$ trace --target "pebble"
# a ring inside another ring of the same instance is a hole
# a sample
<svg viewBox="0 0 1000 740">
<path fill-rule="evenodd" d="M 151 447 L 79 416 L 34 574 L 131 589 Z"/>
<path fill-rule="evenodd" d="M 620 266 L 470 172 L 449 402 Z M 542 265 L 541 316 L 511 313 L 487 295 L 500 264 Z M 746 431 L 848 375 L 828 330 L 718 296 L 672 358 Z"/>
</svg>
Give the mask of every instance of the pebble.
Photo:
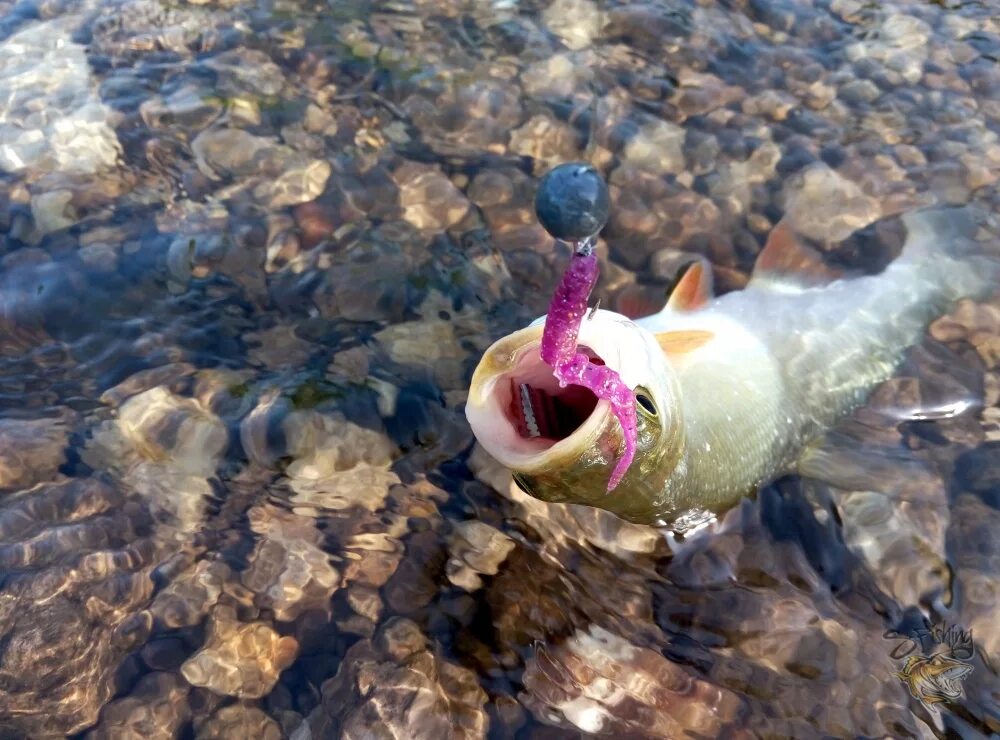
<svg viewBox="0 0 1000 740">
<path fill-rule="evenodd" d="M 684 68 L 678 75 L 678 88 L 671 102 L 675 105 L 680 113 L 687 117 L 704 115 L 743 98 L 740 88 L 727 84 L 717 76 Z"/>
<path fill-rule="evenodd" d="M 215 609 L 209 621 L 209 631 L 205 645 L 183 664 L 180 672 L 191 685 L 204 687 L 221 695 L 254 699 L 263 697 L 271 691 L 283 670 L 293 662 L 298 652 L 298 645 L 294 638 L 287 636 L 281 637 L 265 622 L 239 622 L 233 608 L 220 606 Z"/>
<path fill-rule="evenodd" d="M 453 226 L 464 218 L 469 208 L 469 202 L 461 191 L 436 168 L 409 163 L 396 170 L 393 178 L 399 188 L 399 201 L 403 211 L 403 218 L 417 229 L 438 232 Z"/>
<path fill-rule="evenodd" d="M 201 131 L 214 122 L 223 113 L 223 104 L 219 99 L 206 91 L 190 85 L 183 85 L 164 97 L 158 96 L 149 98 L 142 103 L 139 110 L 142 119 L 147 126 L 154 129 L 170 129 L 181 127 L 188 131 Z"/>
<path fill-rule="evenodd" d="M 560 53 L 528 65 L 521 74 L 521 80 L 525 94 L 532 97 L 541 98 L 548 96 L 568 97 L 586 90 L 593 77 L 593 73 L 589 65 L 585 64 L 586 58 L 572 53 Z"/>
<path fill-rule="evenodd" d="M 284 84 L 284 76 L 280 67 L 274 63 L 266 53 L 257 49 L 239 48 L 222 52 L 205 60 L 202 64 L 216 73 L 215 89 L 225 96 L 238 96 L 248 93 L 263 96 L 274 96 L 280 92 Z"/>
<path fill-rule="evenodd" d="M 379 726 L 387 733 L 459 740 L 485 737 L 488 721 L 484 706 L 488 698 L 470 670 L 441 657 L 414 622 L 400 617 L 387 622 L 373 640 L 363 639 L 349 649 L 336 676 L 323 684 L 321 704 L 308 718 L 311 735 L 322 737 L 334 734 L 346 737 L 363 736 Z"/>
<path fill-rule="evenodd" d="M 383 225 L 386 230 L 399 228 L 400 235 L 383 237 L 377 229 L 362 234 L 350 235 L 329 260 L 329 268 L 311 294 L 311 299 L 321 315 L 327 318 L 354 321 L 402 321 L 412 287 L 411 276 L 414 262 L 409 253 L 409 246 L 420 243 L 421 237 L 405 231 L 415 229 L 410 223 L 395 223 Z M 293 280 L 300 268 L 293 264 L 284 269 Z M 370 270 L 373 263 L 380 264 L 378 273 Z M 271 286 L 272 296 L 276 292 L 273 280 Z"/>
<path fill-rule="evenodd" d="M 786 214 L 790 223 L 797 231 L 810 238 L 831 243 L 842 241 L 856 231 L 875 221 L 882 214 L 878 203 L 864 193 L 857 185 L 823 164 L 814 164 L 786 183 L 784 191 Z"/>
<path fill-rule="evenodd" d="M 454 533 L 449 543 L 450 557 L 447 566 L 447 576 L 452 583 L 468 591 L 475 591 L 482 587 L 481 575 L 495 575 L 506 556 L 516 545 L 510 537 L 482 522 L 474 521 L 456 523 Z"/>
<path fill-rule="evenodd" d="M 60 466 L 65 462 L 70 431 L 64 419 L 46 419 L 22 420 L 12 419 L 0 419 L 0 488 L 7 489 L 25 488 L 54 478 Z"/>
<path fill-rule="evenodd" d="M 77 222 L 77 215 L 71 205 L 73 194 L 70 190 L 55 190 L 36 195 L 32 198 L 31 209 L 36 228 L 43 235 L 69 228 Z"/>
<path fill-rule="evenodd" d="M 340 573 L 331 565 L 328 554 L 321 549 L 322 537 L 311 518 L 290 514 L 271 506 L 260 506 L 249 510 L 248 515 L 251 530 L 260 536 L 254 551 L 249 557 L 249 567 L 242 573 L 242 583 L 258 595 L 257 603 L 262 607 L 273 610 L 277 621 L 294 621 L 300 614 L 310 609 L 325 610 L 341 581 Z"/>
<path fill-rule="evenodd" d="M 550 31 L 559 37 L 568 49 L 577 50 L 588 47 L 600 32 L 602 23 L 602 14 L 598 9 L 598 5 L 590 0 L 554 0 L 542 14 L 542 21 Z"/>
<path fill-rule="evenodd" d="M 685 132 L 683 128 L 664 121 L 653 121 L 641 127 L 638 131 L 626 144 L 622 153 L 624 160 L 639 167 L 660 175 L 682 173 L 685 168 L 685 159 L 683 149 L 685 138 Z"/>
<path fill-rule="evenodd" d="M 94 740 L 117 738 L 145 738 L 164 740 L 175 737 L 181 726 L 189 721 L 191 712 L 188 703 L 189 688 L 178 675 L 164 672 L 153 672 L 142 677 L 134 689 L 125 697 L 109 703 L 103 710 L 100 725 L 87 735 Z"/>
<path fill-rule="evenodd" d="M 119 408 L 115 419 L 97 425 L 81 456 L 89 465 L 110 471 L 144 500 L 157 517 L 165 536 L 185 538 L 200 527 L 207 499 L 212 490 L 209 479 L 215 475 L 221 458 L 229 443 L 228 429 L 221 420 L 194 400 L 181 397 L 160 385 L 130 398 Z"/>
<path fill-rule="evenodd" d="M 98 96 L 84 45 L 73 42 L 73 20 L 71 16 L 29 25 L 0 42 L 0 99 L 5 100 L 5 115 L 0 127 L 0 168 L 9 172 L 38 171 L 64 173 L 68 175 L 92 176 L 115 168 L 123 151 L 110 121 L 110 112 Z"/>
<path fill-rule="evenodd" d="M 322 193 L 331 174 L 331 165 L 324 160 L 293 157 L 280 164 L 280 171 L 273 180 L 269 179 L 259 184 L 254 191 L 254 196 L 272 208 L 279 208 L 308 202 L 313 200 Z"/>
<path fill-rule="evenodd" d="M 255 174 L 257 170 L 256 160 L 266 154 L 274 145 L 272 141 L 237 128 L 213 128 L 200 133 L 190 144 L 199 168 L 206 176 L 214 179 L 227 175 L 248 175 Z"/>
<path fill-rule="evenodd" d="M 944 487 L 941 480 L 930 477 L 925 486 L 914 486 L 911 482 L 885 482 L 883 489 L 893 491 L 895 496 L 874 492 L 850 492 L 838 500 L 838 509 L 845 523 L 846 544 L 866 561 L 885 591 L 902 604 L 911 604 L 936 597 L 946 592 L 950 584 L 950 576 L 944 552 L 944 537 L 948 519 L 947 503 L 943 498 Z M 902 495 L 903 488 L 908 492 L 916 490 L 915 500 L 919 505 L 895 503 L 893 499 Z"/>
<path fill-rule="evenodd" d="M 124 438 L 129 441 L 140 456 L 155 460 L 167 459 L 183 469 L 198 473 L 211 474 L 220 455 L 228 444 L 228 435 L 221 421 L 203 409 L 193 399 L 183 399 L 173 394 L 161 385 L 130 398 L 119 408 L 117 426 Z"/>
<path fill-rule="evenodd" d="M 881 93 L 877 85 L 869 79 L 859 79 L 847 82 L 839 88 L 838 95 L 844 102 L 853 105 L 868 103 L 872 103 L 877 100 Z"/>
<path fill-rule="evenodd" d="M 510 132 L 510 152 L 531 157 L 537 161 L 536 168 L 538 174 L 558 164 L 579 159 L 580 149 L 579 136 L 573 127 L 543 114 L 534 115 L 520 127 Z"/>
<path fill-rule="evenodd" d="M 222 563 L 202 560 L 184 571 L 161 591 L 156 596 L 150 608 L 156 623 L 168 630 L 194 626 L 200 624 L 205 616 L 209 614 L 220 598 L 224 586 L 232 575 L 229 567 Z"/>
<path fill-rule="evenodd" d="M 391 486 L 400 482 L 398 476 L 389 468 L 397 449 L 385 435 L 363 428 L 336 416 L 326 416 L 314 411 L 294 411 L 283 422 L 288 455 L 293 459 L 286 469 L 289 487 L 295 492 L 292 498 L 297 513 L 310 514 L 361 507 L 373 511 L 381 508 Z"/>
<path fill-rule="evenodd" d="M 693 677 L 655 651 L 635 645 L 596 624 L 587 629 L 576 630 L 563 644 L 537 652 L 529 662 L 524 677 L 526 692 L 523 700 L 533 712 L 550 711 L 564 728 L 591 734 L 610 733 L 640 733 L 646 737 L 667 738 L 677 737 L 687 733 L 717 735 L 739 713 L 740 701 L 734 694 Z"/>
<path fill-rule="evenodd" d="M 987 505 L 980 497 L 963 493 L 955 501 L 952 512 L 952 522 L 948 532 L 948 544 L 960 599 L 954 607 L 963 629 L 971 629 L 976 641 L 976 649 L 990 656 L 1000 647 L 1000 632 L 991 618 L 1000 602 L 1000 591 L 991 575 L 1000 555 L 990 529 L 1000 524 L 1000 514 L 994 506 Z"/>
<path fill-rule="evenodd" d="M 270 717 L 260 708 L 243 704 L 232 704 L 219 709 L 203 724 L 199 726 L 195 735 L 196 740 L 225 740 L 236 737 L 253 738 L 263 740 L 280 740 L 284 736 L 278 723 Z"/>
<path fill-rule="evenodd" d="M 258 137 L 240 129 L 216 128 L 204 131 L 195 138 L 191 145 L 200 171 L 209 178 L 230 177 L 260 177 L 252 192 L 255 198 L 273 208 L 308 202 L 319 196 L 323 191 L 332 171 L 329 162 L 301 155 L 293 149 L 263 137 Z"/>
<path fill-rule="evenodd" d="M 467 388 L 469 377 L 466 359 L 470 347 L 486 349 L 490 343 L 487 327 L 478 313 L 468 308 L 456 312 L 442 294 L 434 293 L 418 308 L 422 319 L 394 324 L 376 333 L 374 338 L 384 347 L 388 356 L 398 363 L 414 366 L 429 365 L 431 375 L 442 390 L 455 390 Z"/>
<path fill-rule="evenodd" d="M 784 121 L 792 110 L 796 108 L 798 101 L 794 96 L 779 90 L 766 90 L 742 100 L 741 108 L 744 113 L 755 116 L 766 116 L 775 121 Z"/>
</svg>

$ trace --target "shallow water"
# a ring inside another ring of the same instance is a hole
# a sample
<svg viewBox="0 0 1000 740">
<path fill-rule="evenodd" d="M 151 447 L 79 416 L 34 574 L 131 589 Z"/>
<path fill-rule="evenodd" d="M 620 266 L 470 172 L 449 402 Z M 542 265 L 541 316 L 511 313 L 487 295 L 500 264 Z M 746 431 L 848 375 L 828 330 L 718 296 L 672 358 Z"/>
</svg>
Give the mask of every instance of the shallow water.
<svg viewBox="0 0 1000 740">
<path fill-rule="evenodd" d="M 488 343 L 541 314 L 566 257 L 535 223 L 531 205 L 536 177 L 561 160 L 590 158 L 612 184 L 613 215 L 600 246 L 603 304 L 632 314 L 653 308 L 692 253 L 713 260 L 717 291 L 740 289 L 770 227 L 785 214 L 808 236 L 829 243 L 829 262 L 859 272 L 879 270 L 900 247 L 892 216 L 924 202 L 1000 204 L 1000 24 L 990 2 L 748 0 L 627 4 L 586 0 L 350 3 L 0 0 L 0 737 L 564 737 L 597 732 L 628 737 L 983 736 L 1000 731 L 1000 585 L 1000 302 L 962 303 L 832 440 L 827 464 L 840 486 L 788 477 L 684 540 L 586 509 L 545 505 L 510 490 L 510 478 L 475 447 L 461 410 L 471 370 Z M 896 676 L 909 655 L 929 654 L 943 642 L 971 669 L 961 698 L 928 710 Z M 926 622 L 972 631 L 972 646 L 922 631 Z"/>
</svg>

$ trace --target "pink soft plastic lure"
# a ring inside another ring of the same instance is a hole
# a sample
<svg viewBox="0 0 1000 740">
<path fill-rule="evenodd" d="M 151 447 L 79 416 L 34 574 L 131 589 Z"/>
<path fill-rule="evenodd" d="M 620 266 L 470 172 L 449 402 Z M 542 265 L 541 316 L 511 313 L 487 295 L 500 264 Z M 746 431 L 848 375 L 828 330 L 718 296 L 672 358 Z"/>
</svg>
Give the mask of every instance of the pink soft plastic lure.
<svg viewBox="0 0 1000 740">
<path fill-rule="evenodd" d="M 636 399 L 617 372 L 606 366 L 593 363 L 587 355 L 577 350 L 580 327 L 588 310 L 587 302 L 598 277 L 598 264 L 590 244 L 585 242 L 578 246 L 565 273 L 553 296 L 544 328 L 540 354 L 543 361 L 552 368 L 561 387 L 572 384 L 587 388 L 599 399 L 608 401 L 623 430 L 624 452 L 618 460 L 609 480 L 607 491 L 612 491 L 621 481 L 632 461 L 636 450 L 637 432 Z"/>
</svg>

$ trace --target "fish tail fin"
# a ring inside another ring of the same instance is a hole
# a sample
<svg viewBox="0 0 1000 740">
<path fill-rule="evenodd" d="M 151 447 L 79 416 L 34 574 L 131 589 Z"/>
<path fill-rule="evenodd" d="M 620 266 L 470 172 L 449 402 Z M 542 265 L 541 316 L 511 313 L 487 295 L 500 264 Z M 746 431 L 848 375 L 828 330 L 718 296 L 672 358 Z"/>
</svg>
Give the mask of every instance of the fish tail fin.
<svg viewBox="0 0 1000 740">
<path fill-rule="evenodd" d="M 1000 290 L 1000 224 L 995 216 L 976 206 L 933 207 L 910 212 L 901 218 L 908 232 L 899 265 L 917 270 L 920 277 L 935 284 L 944 298 L 951 302 L 964 298 L 982 299 Z"/>
</svg>

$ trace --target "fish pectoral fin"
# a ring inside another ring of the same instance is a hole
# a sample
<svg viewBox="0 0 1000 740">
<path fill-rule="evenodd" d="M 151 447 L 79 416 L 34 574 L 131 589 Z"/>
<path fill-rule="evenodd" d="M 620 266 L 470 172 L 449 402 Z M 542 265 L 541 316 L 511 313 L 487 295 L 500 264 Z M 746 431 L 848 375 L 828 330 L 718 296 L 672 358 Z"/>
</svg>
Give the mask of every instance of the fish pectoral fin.
<svg viewBox="0 0 1000 740">
<path fill-rule="evenodd" d="M 713 298 L 711 265 L 706 259 L 699 259 L 689 264 L 672 291 L 666 305 L 666 310 L 681 312 L 694 310 L 703 307 Z"/>
<path fill-rule="evenodd" d="M 871 439 L 846 433 L 847 423 L 806 445 L 795 465 L 795 471 L 801 476 L 826 483 L 838 489 L 850 491 L 878 491 L 890 497 L 903 496 L 911 489 L 934 483 L 934 474 L 917 452 L 900 447 L 883 445 Z"/>
<path fill-rule="evenodd" d="M 676 357 L 687 354 L 701 347 L 713 339 L 715 335 L 711 331 L 697 330 L 679 330 L 659 333 L 655 334 L 657 342 L 666 355 Z"/>
<path fill-rule="evenodd" d="M 750 285 L 793 286 L 803 288 L 826 284 L 842 277 L 841 272 L 825 264 L 820 253 L 802 242 L 788 224 L 783 219 L 772 230 L 763 249 L 757 258 L 751 279 Z"/>
<path fill-rule="evenodd" d="M 982 375 L 956 352 L 944 344 L 926 336 L 920 344 L 910 348 L 904 354 L 905 359 L 892 378 L 874 389 L 866 404 L 866 408 L 875 414 L 888 426 L 895 426 L 901 421 L 932 421 L 952 418 L 969 413 L 977 413 L 984 405 Z"/>
</svg>

